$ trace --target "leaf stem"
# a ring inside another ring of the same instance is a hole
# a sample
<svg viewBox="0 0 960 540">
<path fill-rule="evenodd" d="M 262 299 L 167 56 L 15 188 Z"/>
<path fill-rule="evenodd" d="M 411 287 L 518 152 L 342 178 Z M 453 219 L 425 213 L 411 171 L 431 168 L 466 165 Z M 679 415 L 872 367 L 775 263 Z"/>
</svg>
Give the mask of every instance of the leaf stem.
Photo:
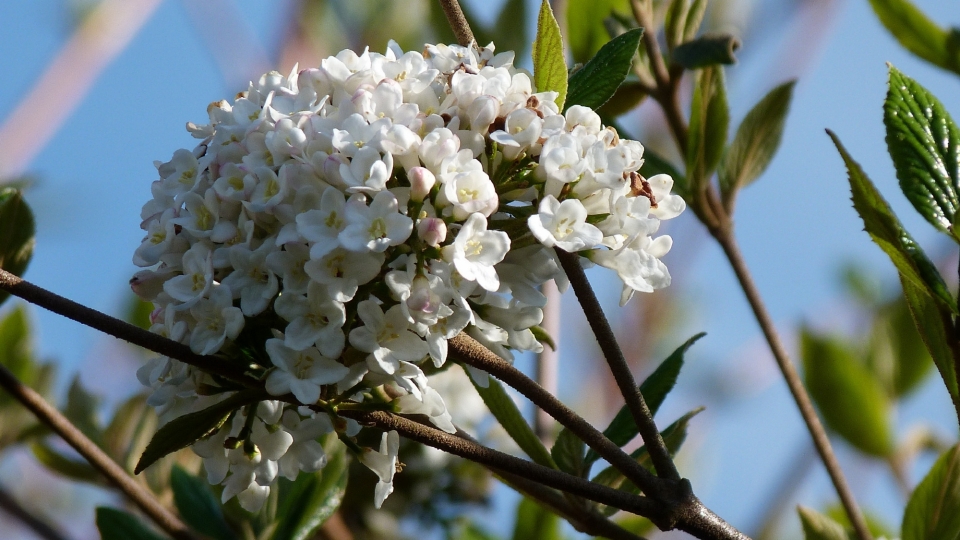
<svg viewBox="0 0 960 540">
<path fill-rule="evenodd" d="M 131 477 L 93 442 L 88 438 L 54 407 L 48 403 L 36 392 L 23 384 L 5 367 L 0 364 L 0 386 L 29 410 L 42 422 L 48 426 L 71 446 L 96 469 L 100 472 L 161 528 L 177 540 L 196 540 L 196 537 L 179 518 L 162 505 L 149 491 Z"/>
<path fill-rule="evenodd" d="M 616 338 L 580 263 L 579 255 L 569 253 L 558 248 L 556 252 L 559 260 L 583 309 L 616 382 L 650 455 L 652 463 L 660 477 L 675 481 L 679 480 L 680 476 L 663 441 L 652 415 L 623 355 L 617 343 Z"/>
<path fill-rule="evenodd" d="M 475 46 L 475 37 L 463 12 L 459 4 L 458 0 L 438 0 L 441 6 L 450 26 L 456 37 L 460 45 L 467 47 L 474 43 Z"/>
</svg>

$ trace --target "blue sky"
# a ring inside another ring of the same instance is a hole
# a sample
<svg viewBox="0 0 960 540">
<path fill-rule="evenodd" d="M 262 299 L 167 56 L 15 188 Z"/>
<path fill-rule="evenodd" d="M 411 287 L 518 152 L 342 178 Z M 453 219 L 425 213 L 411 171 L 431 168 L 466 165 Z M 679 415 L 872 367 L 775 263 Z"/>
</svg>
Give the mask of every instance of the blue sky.
<svg viewBox="0 0 960 540">
<path fill-rule="evenodd" d="M 887 258 L 868 239 L 850 204 L 843 165 L 823 129 L 832 128 L 882 191 L 915 237 L 935 255 L 949 250 L 901 197 L 883 141 L 882 109 L 888 61 L 935 92 L 956 115 L 957 79 L 905 53 L 876 21 L 866 0 L 837 1 L 824 40 L 791 41 L 812 48 L 809 65 L 801 72 L 780 152 L 765 175 L 738 199 L 736 222 L 742 249 L 775 319 L 788 336 L 800 321 L 821 329 L 850 327 L 839 294 L 838 268 L 851 259 L 876 272 L 889 286 L 897 284 Z M 178 148 L 195 144 L 183 127 L 186 121 L 204 121 L 206 103 L 232 96 L 239 88 L 228 88 L 180 2 L 166 0 L 118 58 L 106 68 L 91 91 L 28 168 L 39 180 L 27 195 L 38 216 L 37 249 L 26 278 L 74 300 L 117 315 L 129 296 L 126 282 L 135 270 L 130 258 L 140 240 L 139 211 L 155 175 L 153 160 L 166 160 Z M 678 271 L 687 299 L 699 306 L 685 328 L 710 334 L 694 348 L 677 396 L 668 400 L 662 413 L 669 421 L 699 404 L 696 371 L 699 362 L 742 384 L 743 395 L 719 410 L 708 411 L 694 428 L 690 471 L 697 491 L 710 507 L 739 526 L 753 525 L 757 509 L 806 435 L 761 343 L 759 332 L 726 263 L 691 216 L 685 216 L 669 230 L 677 238 L 700 246 L 675 263 L 691 266 Z M 0 47 L 4 81 L 0 88 L 0 123 L 30 88 L 67 37 L 70 25 L 58 0 L 8 0 L 0 4 Z M 783 61 L 783 47 L 794 29 L 764 32 L 761 48 L 745 41 L 740 64 L 728 70 L 729 96 L 735 123 L 769 88 L 798 73 Z M 96 371 L 105 338 L 50 313 L 34 310 L 42 355 L 59 359 L 68 368 Z M 900 499 L 877 465 L 859 463 L 841 443 L 840 453 L 857 493 L 867 505 L 879 509 L 893 526 L 898 524 Z M 932 382 L 899 413 L 901 427 L 925 418 L 947 436 L 956 437 L 948 400 L 938 380 Z M 272 2 L 238 1 L 241 14 L 270 52 L 278 39 L 284 10 Z M 822 473 L 817 470 L 801 492 L 805 503 L 816 506 L 833 500 Z M 915 2 L 943 25 L 960 23 L 955 3 L 933 0 Z M 576 368 L 561 373 L 563 391 L 570 392 L 577 379 Z M 646 109 L 629 121 L 642 121 L 654 113 Z M 616 291 L 602 291 L 614 310 Z M 564 309 L 577 309 L 569 300 Z"/>
</svg>

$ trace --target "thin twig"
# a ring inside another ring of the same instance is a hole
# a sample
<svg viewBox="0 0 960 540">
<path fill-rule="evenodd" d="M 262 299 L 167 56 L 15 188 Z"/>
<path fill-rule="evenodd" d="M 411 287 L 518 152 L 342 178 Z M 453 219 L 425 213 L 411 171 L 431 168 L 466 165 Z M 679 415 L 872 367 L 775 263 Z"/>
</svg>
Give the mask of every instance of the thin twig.
<svg viewBox="0 0 960 540">
<path fill-rule="evenodd" d="M 641 392 L 617 343 L 616 338 L 588 281 L 577 254 L 572 254 L 557 248 L 556 252 L 559 260 L 583 309 L 616 382 L 648 451 L 652 462 L 659 476 L 675 481 L 681 478 L 673 462 Z"/>
<path fill-rule="evenodd" d="M 503 453 L 417 422 L 385 411 L 340 410 L 339 415 L 359 421 L 363 425 L 371 425 L 383 430 L 394 430 L 406 438 L 482 464 L 532 479 L 543 485 L 650 518 L 655 522 L 661 521 L 670 513 L 667 505 L 647 497 L 634 495 L 585 480 L 581 478 Z"/>
<path fill-rule="evenodd" d="M 159 503 L 150 492 L 134 480 L 93 442 L 89 439 L 55 408 L 45 401 L 39 394 L 23 384 L 4 366 L 0 366 L 0 387 L 2 387 L 69 444 L 95 468 L 100 472 L 161 528 L 177 540 L 196 540 L 196 538 L 179 518 Z"/>
<path fill-rule="evenodd" d="M 732 267 L 757 320 L 801 414 L 819 454 L 858 537 L 861 540 L 872 540 L 873 538 L 842 471 L 825 430 L 818 417 L 811 400 L 803 385 L 799 374 L 780 338 L 770 315 L 755 284 L 730 227 L 709 230 L 720 245 Z"/>
<path fill-rule="evenodd" d="M 29 510 L 18 502 L 7 490 L 0 486 L 0 509 L 21 522 L 39 537 L 45 540 L 67 540 L 67 537 L 56 530 L 48 523 L 39 517 L 35 515 Z"/>
<path fill-rule="evenodd" d="M 25 300 L 92 328 L 166 356 L 180 360 L 210 373 L 220 375 L 248 386 L 255 385 L 253 381 L 227 363 L 210 356 L 202 356 L 194 353 L 186 346 L 67 299 L 30 283 L 0 268 L 0 289 Z"/>
<path fill-rule="evenodd" d="M 518 391 L 579 437 L 646 494 L 657 498 L 667 486 L 677 484 L 659 479 L 638 463 L 588 422 L 546 391 L 531 379 L 468 335 L 462 333 L 449 340 L 448 344 L 451 357 L 493 375 Z"/>
<path fill-rule="evenodd" d="M 452 30 L 457 38 L 459 44 L 466 47 L 471 45 L 471 43 L 475 43 L 475 37 L 463 12 L 459 4 L 458 0 L 438 0 L 441 6 Z"/>
</svg>

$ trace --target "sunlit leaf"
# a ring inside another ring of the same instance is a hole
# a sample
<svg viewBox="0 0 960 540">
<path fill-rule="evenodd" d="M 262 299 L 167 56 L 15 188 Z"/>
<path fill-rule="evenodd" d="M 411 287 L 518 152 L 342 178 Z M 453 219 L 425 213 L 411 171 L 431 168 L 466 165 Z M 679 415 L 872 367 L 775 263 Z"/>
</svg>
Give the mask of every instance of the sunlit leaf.
<svg viewBox="0 0 960 540">
<path fill-rule="evenodd" d="M 918 212 L 929 222 L 940 230 L 951 234 L 952 228 L 960 202 L 960 132 L 940 101 L 915 81 L 890 66 L 888 91 L 884 104 L 884 123 L 886 127 L 886 141 L 902 191 Z M 960 242 L 960 232 L 953 232 L 953 237 Z"/>
<path fill-rule="evenodd" d="M 933 466 L 912 494 L 905 510 L 901 533 L 902 540 L 955 540 L 960 537 L 960 445 L 956 445 L 939 457 Z"/>
<path fill-rule="evenodd" d="M 567 93 L 568 77 L 559 25 L 547 0 L 542 0 L 541 6 L 538 17 L 537 36 L 533 44 L 533 50 L 534 82 L 538 91 L 558 91 L 557 104 L 562 109 Z"/>
<path fill-rule="evenodd" d="M 610 37 L 604 25 L 604 20 L 611 16 L 612 12 L 630 13 L 630 0 L 567 0 L 567 39 L 574 61 L 578 63 L 585 63 L 597 53 L 603 45 L 609 41 Z"/>
<path fill-rule="evenodd" d="M 881 22 L 899 42 L 904 48 L 923 59 L 941 68 L 960 73 L 960 34 L 957 29 L 946 30 L 940 27 L 908 0 L 870 0 L 871 5 Z"/>
<path fill-rule="evenodd" d="M 928 293 L 909 280 L 901 272 L 900 276 L 905 298 L 916 328 L 920 334 L 935 364 L 956 407 L 960 410 L 960 390 L 958 386 L 956 367 L 957 363 L 956 358 L 958 351 L 950 345 L 955 342 L 952 319 L 951 314 L 933 300 Z"/>
<path fill-rule="evenodd" d="M 850 540 L 842 525 L 834 521 L 829 517 L 814 510 L 803 506 L 798 506 L 798 512 L 803 528 L 805 540 Z"/>
</svg>

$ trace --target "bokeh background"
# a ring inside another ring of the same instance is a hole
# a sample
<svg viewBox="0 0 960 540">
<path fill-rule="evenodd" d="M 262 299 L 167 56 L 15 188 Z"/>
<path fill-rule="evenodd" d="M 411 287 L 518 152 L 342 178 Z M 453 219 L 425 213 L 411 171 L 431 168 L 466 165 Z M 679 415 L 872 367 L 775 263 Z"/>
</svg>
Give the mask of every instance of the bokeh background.
<svg viewBox="0 0 960 540">
<path fill-rule="evenodd" d="M 344 48 L 382 50 L 389 37 L 412 49 L 439 37 L 428 24 L 437 9 L 426 0 L 282 0 L 5 0 L 0 6 L 0 182 L 27 178 L 26 197 L 37 215 L 37 246 L 26 279 L 98 310 L 121 316 L 130 304 L 131 255 L 140 242 L 139 211 L 157 174 L 153 163 L 195 143 L 183 127 L 187 121 L 206 122 L 206 104 L 232 96 L 267 69 L 289 72 L 296 60 L 306 67 Z M 882 191 L 913 234 L 934 258 L 956 268 L 956 255 L 901 197 L 883 139 L 882 110 L 888 62 L 922 83 L 956 113 L 957 78 L 906 53 L 877 21 L 866 0 L 713 0 L 707 27 L 740 36 L 739 64 L 726 69 L 733 124 L 773 86 L 793 77 L 798 80 L 780 151 L 764 176 L 740 196 L 735 220 L 741 247 L 777 324 L 794 351 L 799 325 L 842 333 L 862 331 L 863 321 L 843 282 L 845 268 L 859 267 L 879 290 L 895 295 L 899 283 L 885 255 L 869 240 L 851 206 L 843 165 L 823 129 L 832 128 Z M 746 532 L 757 532 L 783 502 L 786 511 L 773 538 L 800 537 L 793 507 L 799 503 L 823 509 L 836 501 L 823 469 L 814 460 L 806 432 L 723 255 L 691 214 L 668 225 L 676 247 L 665 259 L 675 279 L 669 291 L 636 297 L 625 309 L 616 308 L 619 291 L 601 270 L 590 273 L 642 377 L 675 346 L 700 330 L 709 334 L 690 350 L 678 387 L 658 414 L 662 426 L 700 404 L 708 407 L 694 422 L 678 462 L 704 503 Z M 63 389 L 76 372 L 88 386 L 108 396 L 106 408 L 138 389 L 129 355 L 112 339 L 40 309 L 30 309 L 40 355 L 61 365 L 59 384 Z M 573 294 L 563 296 L 559 389 L 561 397 L 594 422 L 605 423 L 619 407 Z M 92 504 L 110 499 L 90 488 L 52 483 L 23 453 L 0 459 L 0 483 L 38 512 L 60 522 L 76 538 L 94 538 Z M 896 531 L 905 501 L 884 463 L 868 459 L 838 440 L 839 457 L 861 503 Z M 900 435 L 922 423 L 951 441 L 957 434 L 949 398 L 940 380 L 931 376 L 922 389 L 899 406 L 897 424 Z M 661 115 L 653 103 L 644 103 L 619 123 L 651 148 L 667 147 Z M 476 518 L 492 531 L 508 536 L 516 498 L 507 489 L 496 489 L 492 509 Z M 915 0 L 917 5 L 943 26 L 960 24 L 956 3 L 942 0 Z M 467 1 L 480 24 L 493 25 L 504 0 Z M 29 534 L 0 512 L 0 537 L 29 539 Z M 538 2 L 525 0 L 525 37 L 532 39 Z M 914 462 L 907 476 L 915 484 L 933 461 L 930 454 Z M 519 65 L 530 68 L 529 48 L 518 55 Z M 533 359 L 523 358 L 519 365 L 530 370 Z"/>
</svg>

